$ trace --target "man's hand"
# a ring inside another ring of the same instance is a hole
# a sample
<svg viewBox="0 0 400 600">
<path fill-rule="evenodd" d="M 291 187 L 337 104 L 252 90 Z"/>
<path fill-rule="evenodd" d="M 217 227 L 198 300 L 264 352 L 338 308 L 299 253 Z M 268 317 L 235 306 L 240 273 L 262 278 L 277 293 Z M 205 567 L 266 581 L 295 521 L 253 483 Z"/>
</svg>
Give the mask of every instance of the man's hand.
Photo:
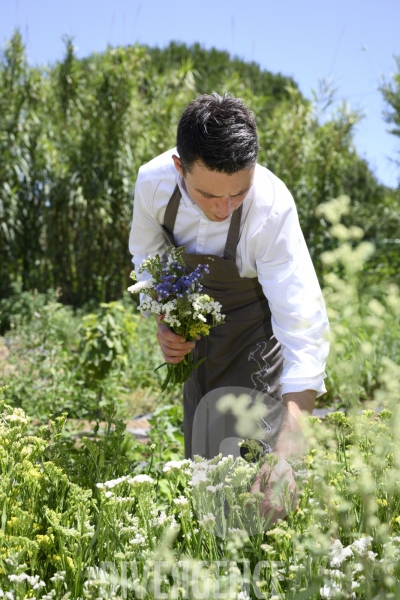
<svg viewBox="0 0 400 600">
<path fill-rule="evenodd" d="M 283 395 L 283 404 L 287 409 L 273 453 L 277 460 L 275 467 L 271 467 L 268 461 L 264 463 L 251 488 L 251 492 L 259 491 L 265 495 L 259 506 L 259 512 L 273 524 L 279 519 L 285 518 L 290 510 L 299 510 L 297 490 L 292 468 L 286 459 L 290 457 L 300 458 L 308 453 L 308 447 L 300 426 L 303 418 L 308 414 L 312 414 L 316 395 L 315 390 L 303 390 L 305 391 L 288 393 Z M 279 499 L 287 486 L 287 498 L 285 507 Z"/>
<path fill-rule="evenodd" d="M 177 364 L 183 360 L 185 356 L 191 352 L 195 346 L 195 342 L 186 341 L 183 337 L 178 335 L 170 330 L 166 324 L 162 322 L 165 315 L 158 315 L 156 318 L 158 325 L 157 339 L 163 354 L 165 361 L 169 363 Z M 196 339 L 200 339 L 199 335 Z"/>
<path fill-rule="evenodd" d="M 291 465 L 281 456 L 277 456 L 278 461 L 273 468 L 267 460 L 262 466 L 260 472 L 256 477 L 255 481 L 251 489 L 251 493 L 258 491 L 264 494 L 264 498 L 260 501 L 259 510 L 260 515 L 267 519 L 269 524 L 275 523 L 280 519 L 284 519 L 290 511 L 294 509 L 297 511 L 299 508 L 296 486 Z"/>
</svg>

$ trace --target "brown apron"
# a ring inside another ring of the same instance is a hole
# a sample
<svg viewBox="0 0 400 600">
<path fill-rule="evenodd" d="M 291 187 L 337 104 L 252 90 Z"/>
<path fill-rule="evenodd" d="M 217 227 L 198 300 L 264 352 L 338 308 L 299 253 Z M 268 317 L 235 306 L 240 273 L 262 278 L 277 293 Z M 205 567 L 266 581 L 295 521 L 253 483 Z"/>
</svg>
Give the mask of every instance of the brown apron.
<svg viewBox="0 0 400 600">
<path fill-rule="evenodd" d="M 233 212 L 223 257 L 186 253 L 182 255 L 189 273 L 203 263 L 209 264 L 209 274 L 202 279 L 202 293 L 208 294 L 222 304 L 222 312 L 225 316 L 225 322 L 212 328 L 209 336 L 201 337 L 193 351 L 196 360 L 207 357 L 184 385 L 184 428 L 185 458 L 192 458 L 192 428 L 196 409 L 202 399 L 213 390 L 221 389 L 221 396 L 224 390 L 230 391 L 235 387 L 265 394 L 270 397 L 273 404 L 281 406 L 282 400 L 280 378 L 282 372 L 283 362 L 280 345 L 273 334 L 271 323 L 271 314 L 268 301 L 257 278 L 244 278 L 240 276 L 236 263 L 236 252 L 239 239 L 242 206 Z M 218 454 L 219 442 L 224 436 L 223 428 L 215 422 L 213 427 L 206 425 L 207 431 L 201 434 L 200 446 L 204 447 L 202 454 L 208 459 Z M 173 235 L 174 227 L 181 197 L 180 188 L 176 186 L 166 209 L 163 228 L 170 245 L 176 246 Z M 273 418 L 269 410 L 268 424 L 264 423 L 263 430 L 270 429 L 272 435 L 276 436 L 282 417 L 281 412 Z M 273 449 L 264 444 L 265 450 L 269 452 Z M 193 453 L 199 453 L 197 446 Z"/>
</svg>

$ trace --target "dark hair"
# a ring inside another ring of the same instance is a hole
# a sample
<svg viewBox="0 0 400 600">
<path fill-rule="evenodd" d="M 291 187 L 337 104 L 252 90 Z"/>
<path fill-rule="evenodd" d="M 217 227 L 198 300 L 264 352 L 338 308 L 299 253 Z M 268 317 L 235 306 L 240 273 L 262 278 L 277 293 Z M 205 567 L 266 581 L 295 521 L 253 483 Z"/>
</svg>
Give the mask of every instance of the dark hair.
<svg viewBox="0 0 400 600">
<path fill-rule="evenodd" d="M 257 161 L 259 147 L 256 124 L 253 114 L 241 99 L 232 97 L 225 93 L 223 97 L 214 92 L 210 94 L 200 95 L 187 106 L 180 119 L 177 131 L 177 150 L 179 154 L 184 172 L 190 171 L 193 164 L 200 161 L 210 170 L 231 174 L 243 170 Z"/>
</svg>

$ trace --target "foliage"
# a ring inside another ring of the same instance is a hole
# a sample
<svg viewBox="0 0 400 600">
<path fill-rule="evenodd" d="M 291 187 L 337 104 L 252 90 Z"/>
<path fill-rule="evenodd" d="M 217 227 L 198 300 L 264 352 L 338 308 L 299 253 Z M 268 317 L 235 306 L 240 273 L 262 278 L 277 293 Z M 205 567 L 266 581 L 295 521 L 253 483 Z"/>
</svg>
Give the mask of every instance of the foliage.
<svg viewBox="0 0 400 600">
<path fill-rule="evenodd" d="M 360 406 L 360 399 L 371 398 L 375 389 L 381 387 L 384 361 L 390 359 L 395 363 L 400 361 L 400 299 L 399 288 L 394 284 L 388 284 L 380 290 L 379 299 L 375 295 L 376 290 L 374 286 L 366 286 L 364 281 L 364 265 L 375 252 L 374 245 L 367 241 L 358 242 L 363 236 L 363 230 L 354 226 L 346 227 L 341 221 L 350 209 L 350 200 L 346 195 L 318 206 L 317 213 L 331 223 L 330 234 L 339 241 L 336 249 L 322 254 L 321 259 L 324 266 L 323 279 L 324 283 L 323 292 L 331 328 L 331 348 L 327 366 L 327 386 L 329 398 L 339 398 L 345 408 Z"/>
<path fill-rule="evenodd" d="M 61 302 L 77 308 L 90 301 L 109 302 L 121 297 L 127 286 L 131 258 L 128 251 L 128 236 L 132 213 L 134 184 L 139 166 L 174 145 L 176 126 L 183 108 L 200 91 L 228 91 L 243 98 L 255 112 L 260 134 L 260 161 L 283 179 L 294 196 L 307 243 L 320 274 L 319 253 L 330 249 L 335 242 L 327 232 L 326 223 L 315 215 L 315 206 L 344 192 L 354 199 L 354 209 L 348 215 L 348 225 L 357 224 L 361 208 L 363 228 L 373 237 L 382 240 L 381 258 L 370 268 L 376 278 L 396 277 L 397 269 L 397 247 L 393 247 L 390 261 L 385 261 L 388 240 L 395 239 L 391 232 L 398 222 L 398 200 L 387 199 L 391 192 L 378 185 L 374 177 L 352 148 L 352 134 L 358 115 L 343 108 L 330 116 L 320 110 L 321 103 L 317 95 L 311 102 L 303 97 L 292 80 L 263 71 L 253 63 L 249 64 L 214 49 L 207 51 L 196 45 L 189 47 L 173 43 L 163 50 L 134 46 L 107 49 L 80 60 L 75 56 L 72 40 L 65 37 L 65 55 L 62 61 L 46 67 L 29 67 L 21 35 L 17 30 L 5 47 L 0 67 L 0 299 L 13 293 L 13 282 L 21 281 L 23 291 L 61 289 Z M 377 224 L 377 203 L 389 211 L 382 222 Z"/>
<path fill-rule="evenodd" d="M 11 295 L 0 300 L 0 333 L 2 334 L 11 329 L 24 327 L 40 315 L 45 305 L 56 302 L 60 295 L 60 290 L 54 290 L 50 288 L 46 293 L 38 293 L 37 290 L 27 291 L 23 291 L 21 281 L 11 283 Z"/>
<path fill-rule="evenodd" d="M 88 386 L 97 388 L 109 373 L 115 363 L 127 364 L 127 356 L 129 347 L 133 340 L 136 329 L 137 318 L 131 314 L 118 302 L 100 303 L 100 314 L 92 313 L 84 316 L 77 330 L 79 337 L 77 352 L 77 359 L 85 375 L 85 379 Z"/>
<path fill-rule="evenodd" d="M 124 388 L 122 379 L 130 376 L 130 357 L 136 355 L 136 333 L 139 317 L 133 314 L 133 303 L 114 302 L 100 305 L 96 311 L 88 314 L 73 313 L 72 307 L 65 307 L 57 301 L 48 301 L 46 295 L 35 294 L 30 302 L 25 298 L 26 310 L 20 318 L 12 316 L 14 327 L 6 341 L 11 349 L 10 360 L 10 372 L 1 379 L 9 385 L 6 396 L 8 402 L 25 409 L 30 416 L 47 421 L 49 412 L 58 415 L 66 411 L 69 417 L 93 417 L 98 413 L 99 407 L 112 397 L 120 407 L 122 400 L 117 400 Z M 11 296 L 11 304 L 18 306 L 18 297 Z M 140 374 L 132 380 L 140 385 Z M 31 305 L 36 309 L 31 313 Z"/>
<path fill-rule="evenodd" d="M 225 461 L 180 461 L 174 457 L 161 468 L 171 502 L 160 501 L 156 463 L 144 465 L 145 473 L 140 474 L 141 465 L 128 464 L 121 454 L 123 424 L 115 420 L 113 406 L 106 407 L 106 431 L 104 437 L 94 440 L 84 439 L 81 447 L 72 452 L 61 440 L 65 417 L 56 419 L 33 436 L 27 435 L 29 420 L 23 412 L 2 403 L 0 427 L 1 462 L 0 499 L 2 515 L 0 569 L 0 583 L 3 593 L 14 589 L 16 600 L 25 597 L 60 597 L 69 591 L 71 598 L 124 597 L 123 587 L 148 586 L 149 598 L 157 582 L 155 561 L 164 559 L 167 575 L 180 560 L 189 560 L 189 581 L 196 579 L 195 564 L 202 560 L 211 565 L 203 573 L 210 587 L 231 598 L 244 598 L 244 566 L 247 560 L 251 574 L 262 560 L 257 579 L 251 579 L 250 597 L 269 597 L 273 593 L 283 594 L 287 599 L 298 598 L 301 590 L 307 590 L 312 598 L 342 589 L 345 598 L 372 598 L 384 590 L 387 594 L 397 592 L 400 521 L 398 426 L 398 375 L 393 364 L 386 363 L 386 384 L 378 402 L 385 398 L 386 409 L 375 415 L 374 410 L 354 411 L 345 416 L 341 412 L 331 413 L 326 424 L 314 417 L 309 418 L 305 434 L 309 445 L 304 468 L 297 473 L 301 510 L 250 537 L 235 529 L 226 539 L 213 535 L 216 494 L 235 491 L 235 479 L 242 486 L 244 465 L 241 458 L 233 467 L 231 479 L 222 477 L 224 492 L 217 491 L 213 484 L 218 470 L 226 470 Z M 176 574 L 159 582 L 167 598 L 174 598 Z M 207 516 L 202 518 L 197 511 L 196 494 L 201 496 Z M 221 571 L 214 572 L 217 560 L 227 561 Z M 233 567 L 237 576 L 229 577 Z"/>
<path fill-rule="evenodd" d="M 393 123 L 394 127 L 389 131 L 397 136 L 400 136 L 400 56 L 395 57 L 397 68 L 397 72 L 393 73 L 392 81 L 383 83 L 381 90 L 384 98 L 388 105 L 388 109 L 385 113 L 385 116 L 388 123 Z"/>
<path fill-rule="evenodd" d="M 103 55 L 93 54 L 80 62 L 75 56 L 71 39 L 66 39 L 66 54 L 63 61 L 50 68 L 31 68 L 26 64 L 21 36 L 17 31 L 7 46 L 0 68 L 0 132 L 0 177 L 2 225 L 0 235 L 0 296 L 9 295 L 11 282 L 22 277 L 23 289 L 38 289 L 41 293 L 50 287 L 61 287 L 64 303 L 80 306 L 94 297 L 99 301 L 109 301 L 121 296 L 126 286 L 130 259 L 127 244 L 133 201 L 133 191 L 137 170 L 141 164 L 174 144 L 174 126 L 180 113 L 191 97 L 193 88 L 191 74 L 183 68 L 160 75 L 150 70 L 146 74 L 150 85 L 146 95 L 143 86 L 148 58 L 143 49 L 136 46 L 116 49 L 108 48 Z"/>
<path fill-rule="evenodd" d="M 165 72 L 169 70 L 179 68 L 182 64 L 189 63 L 193 72 L 196 90 L 201 94 L 220 90 L 222 82 L 237 79 L 254 94 L 263 98 L 265 114 L 278 102 L 288 98 L 288 87 L 298 88 L 297 83 L 290 77 L 286 77 L 280 74 L 274 74 L 269 71 L 261 69 L 256 62 L 246 62 L 236 57 L 231 58 L 228 52 L 218 50 L 213 47 L 207 50 L 198 43 L 188 46 L 182 43 L 171 42 L 163 49 L 158 48 L 146 47 L 152 63 L 159 72 Z"/>
<path fill-rule="evenodd" d="M 317 215 L 331 224 L 329 233 L 337 242 L 337 248 L 323 255 L 325 285 L 324 291 L 332 326 L 332 356 L 327 368 L 329 393 L 338 393 L 348 409 L 330 414 L 325 422 L 310 416 L 303 425 L 308 448 L 300 469 L 296 466 L 300 510 L 251 536 L 229 525 L 233 511 L 244 511 L 249 504 L 256 508 L 261 498 L 235 488 L 246 484 L 254 466 L 220 459 L 183 461 L 182 406 L 160 406 L 150 421 L 152 426 L 149 444 L 137 444 L 124 432 L 125 424 L 116 417 L 116 405 L 104 404 L 105 429 L 102 433 L 97 423 L 92 436 L 82 438 L 80 445 L 65 435 L 66 414 L 53 417 L 32 435 L 29 419 L 23 410 L 2 402 L 0 417 L 0 510 L 1 518 L 0 585 L 4 593 L 14 591 L 15 600 L 30 597 L 60 597 L 69 592 L 71 598 L 125 597 L 126 586 L 149 585 L 158 584 L 154 561 L 165 560 L 167 577 L 158 582 L 167 597 L 175 597 L 173 570 L 178 561 L 189 560 L 189 579 L 195 580 L 195 569 L 201 559 L 211 564 L 204 573 L 210 589 L 224 592 L 232 585 L 227 597 L 245 599 L 244 577 L 246 560 L 252 573 L 262 564 L 248 596 L 279 594 L 289 599 L 298 597 L 303 590 L 313 597 L 369 598 L 398 593 L 400 544 L 399 365 L 400 297 L 394 285 L 386 290 L 384 305 L 361 285 L 364 261 L 374 248 L 362 239 L 362 230 L 342 224 L 350 205 L 349 198 L 341 197 L 320 206 Z M 50 348 L 75 317 L 75 331 L 82 318 L 55 302 L 43 303 L 42 314 L 17 326 L 29 341 Z M 220 514 L 218 523 L 226 519 L 227 537 L 215 536 L 220 499 L 227 499 L 230 509 Z M 215 572 L 217 560 L 227 561 L 227 566 Z M 216 479 L 229 465 L 229 477 Z M 113 305 L 101 308 L 100 314 L 116 309 Z M 362 413 L 359 398 L 366 394 Z M 126 311 L 116 310 L 122 320 Z"/>
<path fill-rule="evenodd" d="M 74 314 L 71 307 L 65 307 L 50 295 L 20 293 L 18 289 L 16 295 L 2 301 L 1 306 L 14 325 L 5 338 L 11 352 L 3 380 L 9 386 L 5 397 L 9 404 L 22 407 L 31 416 L 47 422 L 48 414 L 67 412 L 69 417 L 94 418 L 103 404 L 114 398 L 121 417 L 128 419 L 134 414 L 149 412 L 168 404 L 181 405 L 181 386 L 177 385 L 167 394 L 160 394 L 162 375 L 156 369 L 163 359 L 156 338 L 156 324 L 153 319 L 133 316 L 136 305 L 127 292 L 120 302 L 96 308 L 92 305 Z M 346 408 L 372 397 L 381 384 L 384 356 L 396 363 L 400 362 L 400 315 L 398 286 L 388 283 L 379 286 L 365 277 L 365 265 L 373 261 L 376 250 L 370 242 L 363 239 L 361 228 L 343 225 L 351 208 L 349 198 L 341 197 L 316 208 L 316 218 L 324 221 L 327 232 L 334 242 L 334 249 L 321 255 L 323 292 L 331 325 L 331 348 L 326 370 L 328 392 L 318 402 L 328 406 L 333 400 Z M 14 314 L 13 309 L 22 311 L 20 316 Z M 101 375 L 101 396 L 98 379 Z"/>
</svg>

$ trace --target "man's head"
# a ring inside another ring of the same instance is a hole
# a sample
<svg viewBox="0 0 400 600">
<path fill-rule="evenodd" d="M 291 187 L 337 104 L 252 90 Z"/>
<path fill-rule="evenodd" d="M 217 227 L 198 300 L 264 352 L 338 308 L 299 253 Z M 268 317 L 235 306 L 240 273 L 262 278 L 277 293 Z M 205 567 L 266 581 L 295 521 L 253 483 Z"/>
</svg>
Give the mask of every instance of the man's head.
<svg viewBox="0 0 400 600">
<path fill-rule="evenodd" d="M 225 221 L 243 202 L 252 184 L 259 146 L 255 121 L 252 113 L 241 100 L 226 95 L 222 97 L 214 92 L 212 94 L 199 96 L 187 106 L 178 124 L 177 145 L 179 156 L 173 155 L 175 167 L 184 178 L 187 190 L 192 199 L 211 221 Z"/>
<path fill-rule="evenodd" d="M 259 147 L 256 124 L 253 114 L 245 104 L 240 99 L 231 97 L 226 93 L 223 97 L 214 92 L 210 94 L 200 95 L 187 106 L 182 115 L 178 125 L 177 136 L 177 148 L 181 161 L 184 174 L 192 169 L 194 163 L 200 163 L 210 170 L 228 174 L 232 174 L 242 170 L 256 163 Z"/>
</svg>

